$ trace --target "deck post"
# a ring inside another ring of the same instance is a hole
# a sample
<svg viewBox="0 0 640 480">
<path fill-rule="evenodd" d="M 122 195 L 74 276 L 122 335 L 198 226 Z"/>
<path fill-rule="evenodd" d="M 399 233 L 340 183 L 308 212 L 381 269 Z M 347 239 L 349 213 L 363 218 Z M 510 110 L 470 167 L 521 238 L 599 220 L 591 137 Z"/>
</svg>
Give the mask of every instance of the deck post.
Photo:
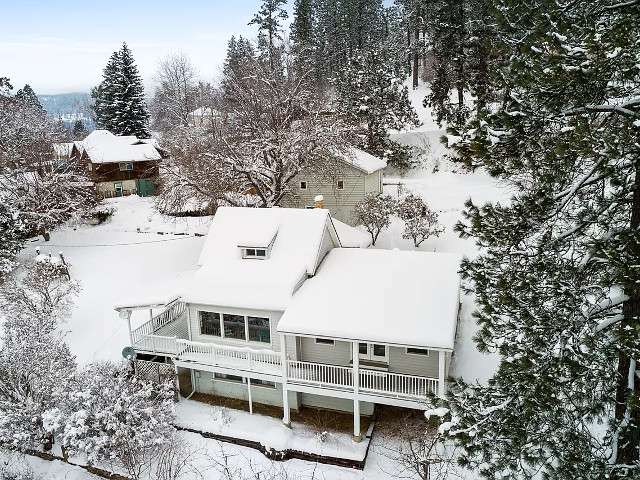
<svg viewBox="0 0 640 480">
<path fill-rule="evenodd" d="M 186 304 L 187 318 L 187 323 L 188 337 L 189 341 L 192 341 L 191 321 L 191 317 L 189 304 Z"/>
<path fill-rule="evenodd" d="M 439 352 L 439 375 L 438 392 L 438 396 L 443 399 L 445 395 L 445 353 L 442 349 Z"/>
<path fill-rule="evenodd" d="M 251 416 L 253 413 L 252 397 L 251 388 L 251 378 L 247 376 L 248 397 L 249 405 L 249 412 Z"/>
<path fill-rule="evenodd" d="M 288 394 L 287 381 L 287 366 L 286 343 L 286 337 L 284 334 L 280 334 L 281 365 L 282 371 L 282 379 L 283 401 L 283 423 L 286 427 L 291 428 L 290 413 Z"/>
<path fill-rule="evenodd" d="M 131 311 L 129 310 L 126 311 L 126 316 L 128 327 L 130 342 L 130 343 L 133 348 L 134 342 L 133 344 L 133 339 L 131 325 L 131 320 L 130 322 L 131 315 Z"/>
<path fill-rule="evenodd" d="M 362 441 L 360 423 L 360 412 L 359 389 L 359 350 L 357 341 L 352 341 L 353 372 L 354 402 L 354 429 L 353 438 L 354 442 L 358 443 Z"/>
</svg>

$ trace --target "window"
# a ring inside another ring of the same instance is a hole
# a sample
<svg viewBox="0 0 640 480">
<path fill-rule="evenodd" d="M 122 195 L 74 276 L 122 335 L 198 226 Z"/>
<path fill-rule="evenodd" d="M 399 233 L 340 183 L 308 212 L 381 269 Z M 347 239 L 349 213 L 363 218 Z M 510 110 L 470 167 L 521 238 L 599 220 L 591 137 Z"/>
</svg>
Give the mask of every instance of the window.
<svg viewBox="0 0 640 480">
<path fill-rule="evenodd" d="M 337 183 L 337 189 L 339 190 L 343 190 L 344 188 L 344 181 L 342 180 L 338 180 Z"/>
<path fill-rule="evenodd" d="M 300 184 L 300 189 L 303 190 L 307 190 L 308 186 L 307 188 L 307 182 L 305 181 L 301 181 Z"/>
<path fill-rule="evenodd" d="M 133 163 L 131 162 L 120 162 L 119 164 L 119 168 L 121 171 L 126 170 L 133 170 Z"/>
<path fill-rule="evenodd" d="M 92 163 L 88 163 L 88 170 L 91 171 L 92 171 Z"/>
<path fill-rule="evenodd" d="M 224 334 L 224 338 L 239 339 L 244 340 L 246 339 L 245 332 L 245 317 L 241 315 L 223 314 Z"/>
<path fill-rule="evenodd" d="M 251 382 L 252 386 L 255 385 L 263 387 L 272 388 L 276 389 L 276 385 L 275 382 L 273 382 L 257 379 L 251 379 Z"/>
<path fill-rule="evenodd" d="M 270 326 L 268 318 L 248 316 L 247 318 L 248 330 L 248 340 L 253 341 L 266 343 L 270 343 Z"/>
<path fill-rule="evenodd" d="M 335 345 L 335 341 L 331 339 L 319 338 L 315 338 L 315 342 L 316 344 L 331 345 Z"/>
<path fill-rule="evenodd" d="M 265 249 L 247 248 L 243 250 L 243 258 L 253 258 L 266 259 L 267 257 L 267 250 Z"/>
<path fill-rule="evenodd" d="M 230 375 L 217 373 L 214 373 L 214 379 L 219 380 L 221 380 L 233 382 L 237 382 L 242 383 L 243 381 L 243 377 L 234 375 Z"/>
<path fill-rule="evenodd" d="M 429 356 L 429 350 L 427 349 L 413 348 L 407 347 L 406 352 L 408 354 L 418 355 Z"/>
<path fill-rule="evenodd" d="M 200 322 L 200 330 L 203 335 L 221 336 L 220 323 L 220 313 L 201 311 L 199 312 Z"/>
</svg>

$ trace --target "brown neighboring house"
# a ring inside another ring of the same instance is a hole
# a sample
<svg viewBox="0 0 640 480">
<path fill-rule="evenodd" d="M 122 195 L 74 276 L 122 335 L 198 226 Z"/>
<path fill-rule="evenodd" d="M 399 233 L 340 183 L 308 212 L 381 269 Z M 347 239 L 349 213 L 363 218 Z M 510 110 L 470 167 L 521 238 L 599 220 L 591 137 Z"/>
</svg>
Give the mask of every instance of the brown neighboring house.
<svg viewBox="0 0 640 480">
<path fill-rule="evenodd" d="M 95 130 L 82 141 L 74 141 L 70 156 L 85 163 L 91 179 L 95 183 L 98 196 L 104 198 L 124 196 L 135 194 L 146 196 L 155 194 L 155 184 L 158 177 L 159 165 L 163 158 L 166 158 L 166 153 L 160 149 L 155 139 L 139 139 L 134 136 L 117 136 L 106 130 Z"/>
</svg>

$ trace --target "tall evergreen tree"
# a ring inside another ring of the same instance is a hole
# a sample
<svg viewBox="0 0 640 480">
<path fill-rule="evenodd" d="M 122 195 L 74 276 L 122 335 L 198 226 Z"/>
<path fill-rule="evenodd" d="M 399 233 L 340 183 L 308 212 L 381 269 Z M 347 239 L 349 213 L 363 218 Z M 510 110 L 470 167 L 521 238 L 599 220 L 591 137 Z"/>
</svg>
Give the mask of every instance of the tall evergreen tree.
<svg viewBox="0 0 640 480">
<path fill-rule="evenodd" d="M 478 350 L 499 352 L 500 366 L 487 385 L 469 384 L 457 378 L 446 400 L 452 420 L 448 435 L 463 448 L 462 462 L 488 478 L 637 478 L 640 474 L 640 391 L 636 363 L 640 355 L 640 76 L 640 3 L 603 0 L 584 2 L 537 0 L 525 3 L 508 0 L 494 0 L 505 51 L 511 63 L 492 78 L 504 92 L 504 100 L 493 112 L 482 115 L 455 147 L 466 164 L 484 166 L 515 192 L 510 204 L 467 205 L 467 222 L 457 227 L 462 234 L 475 237 L 483 251 L 477 259 L 463 262 L 463 274 L 478 299 Z"/>
<path fill-rule="evenodd" d="M 149 115 L 145 101 L 143 84 L 131 52 L 124 42 L 122 48 L 113 54 L 103 72 L 103 80 L 100 85 L 92 90 L 92 96 L 95 100 L 95 110 L 98 127 L 106 129 L 117 135 L 134 135 L 140 138 L 150 138 L 149 123 Z"/>
<path fill-rule="evenodd" d="M 259 29 L 259 45 L 261 52 L 266 59 L 271 70 L 275 69 L 278 63 L 276 58 L 279 54 L 279 49 L 277 42 L 282 39 L 281 34 L 282 26 L 280 21 L 288 19 L 288 14 L 283 5 L 286 4 L 286 0 L 264 0 L 262 5 L 259 11 L 249 23 L 249 25 L 256 24 Z"/>
<path fill-rule="evenodd" d="M 220 85 L 222 96 L 222 101 L 227 111 L 232 111 L 237 105 L 235 92 L 238 85 L 242 85 L 249 81 L 248 77 L 252 72 L 252 67 L 255 66 L 256 55 L 253 46 L 249 40 L 240 36 L 236 39 L 233 35 L 228 43 L 227 52 L 223 67 L 222 77 Z"/>
<path fill-rule="evenodd" d="M 27 103 L 31 107 L 35 109 L 44 113 L 44 109 L 41 104 L 36 94 L 30 85 L 26 84 L 23 89 L 19 89 L 16 93 L 16 98 L 21 100 Z"/>
</svg>

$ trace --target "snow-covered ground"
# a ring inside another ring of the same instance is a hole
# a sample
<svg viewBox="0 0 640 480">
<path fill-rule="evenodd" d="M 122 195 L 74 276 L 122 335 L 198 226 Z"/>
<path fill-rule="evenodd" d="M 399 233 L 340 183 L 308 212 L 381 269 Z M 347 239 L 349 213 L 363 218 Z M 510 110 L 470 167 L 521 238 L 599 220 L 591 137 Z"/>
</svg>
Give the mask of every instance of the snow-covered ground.
<svg viewBox="0 0 640 480">
<path fill-rule="evenodd" d="M 81 283 L 82 290 L 78 296 L 72 318 L 66 325 L 68 332 L 66 339 L 80 366 L 98 359 L 120 360 L 122 348 L 129 344 L 126 322 L 114 311 L 114 305 L 135 292 L 143 296 L 155 292 L 164 280 L 186 278 L 194 267 L 206 237 L 196 234 L 207 234 L 210 217 L 172 219 L 160 215 L 152 209 L 153 199 L 130 196 L 106 201 L 117 210 L 108 221 L 98 226 L 79 225 L 54 231 L 50 242 L 36 241 L 29 244 L 21 254 L 23 259 L 35 256 L 35 247 L 40 245 L 42 253 L 56 255 L 61 250 L 72 267 L 70 275 Z M 398 196 L 398 182 L 402 183 L 401 189 L 419 194 L 433 210 L 438 212 L 446 231 L 437 238 L 428 238 L 417 250 L 457 253 L 472 257 L 478 253 L 473 240 L 460 239 L 453 230 L 454 224 L 459 221 L 465 200 L 469 198 L 479 204 L 489 201 L 508 201 L 508 193 L 484 172 L 462 173 L 458 166 L 441 157 L 447 152 L 438 140 L 444 132 L 435 125 L 421 103 L 427 91 L 421 88 L 411 92 L 413 101 L 423 122 L 422 126 L 409 132 L 395 132 L 393 138 L 404 143 L 426 146 L 430 153 L 424 168 L 412 171 L 401 177 L 391 172 L 385 177 L 385 192 Z M 360 454 L 350 441 L 329 443 L 318 446 L 316 438 L 294 428 L 293 433 L 299 437 L 293 446 L 291 438 L 280 435 L 265 435 L 264 428 L 271 428 L 271 419 L 257 416 L 247 419 L 246 415 L 238 413 L 237 422 L 216 427 L 215 415 L 205 407 L 181 406 L 181 423 L 187 425 L 203 421 L 203 414 L 212 428 L 230 428 L 233 423 L 245 430 L 256 429 L 259 441 L 285 442 L 291 447 L 311 451 L 315 448 L 325 449 L 324 454 L 332 456 L 337 448 L 346 457 Z M 474 308 L 473 298 L 463 295 L 461 318 L 452 371 L 452 375 L 460 375 L 469 381 L 486 381 L 497 366 L 497 357 L 478 353 L 471 338 L 477 329 L 471 315 Z M 316 478 L 374 479 L 398 476 L 398 466 L 382 453 L 385 440 L 374 437 L 364 472 L 293 460 L 268 468 L 283 468 L 301 478 L 309 478 L 313 472 Z M 272 464 L 258 451 L 208 440 L 194 434 L 186 434 L 193 444 L 219 458 L 220 448 L 233 457 L 236 464 L 268 466 Z M 413 250 L 413 242 L 402 238 L 402 222 L 396 218 L 389 229 L 381 234 L 375 248 Z M 88 474 L 71 469 L 51 476 L 45 470 L 44 478 L 92 478 Z M 146 321 L 149 312 L 140 311 L 133 314 L 133 325 Z M 232 431 L 223 431 L 224 435 L 232 435 Z M 205 478 L 218 478 L 212 473 Z"/>
</svg>

